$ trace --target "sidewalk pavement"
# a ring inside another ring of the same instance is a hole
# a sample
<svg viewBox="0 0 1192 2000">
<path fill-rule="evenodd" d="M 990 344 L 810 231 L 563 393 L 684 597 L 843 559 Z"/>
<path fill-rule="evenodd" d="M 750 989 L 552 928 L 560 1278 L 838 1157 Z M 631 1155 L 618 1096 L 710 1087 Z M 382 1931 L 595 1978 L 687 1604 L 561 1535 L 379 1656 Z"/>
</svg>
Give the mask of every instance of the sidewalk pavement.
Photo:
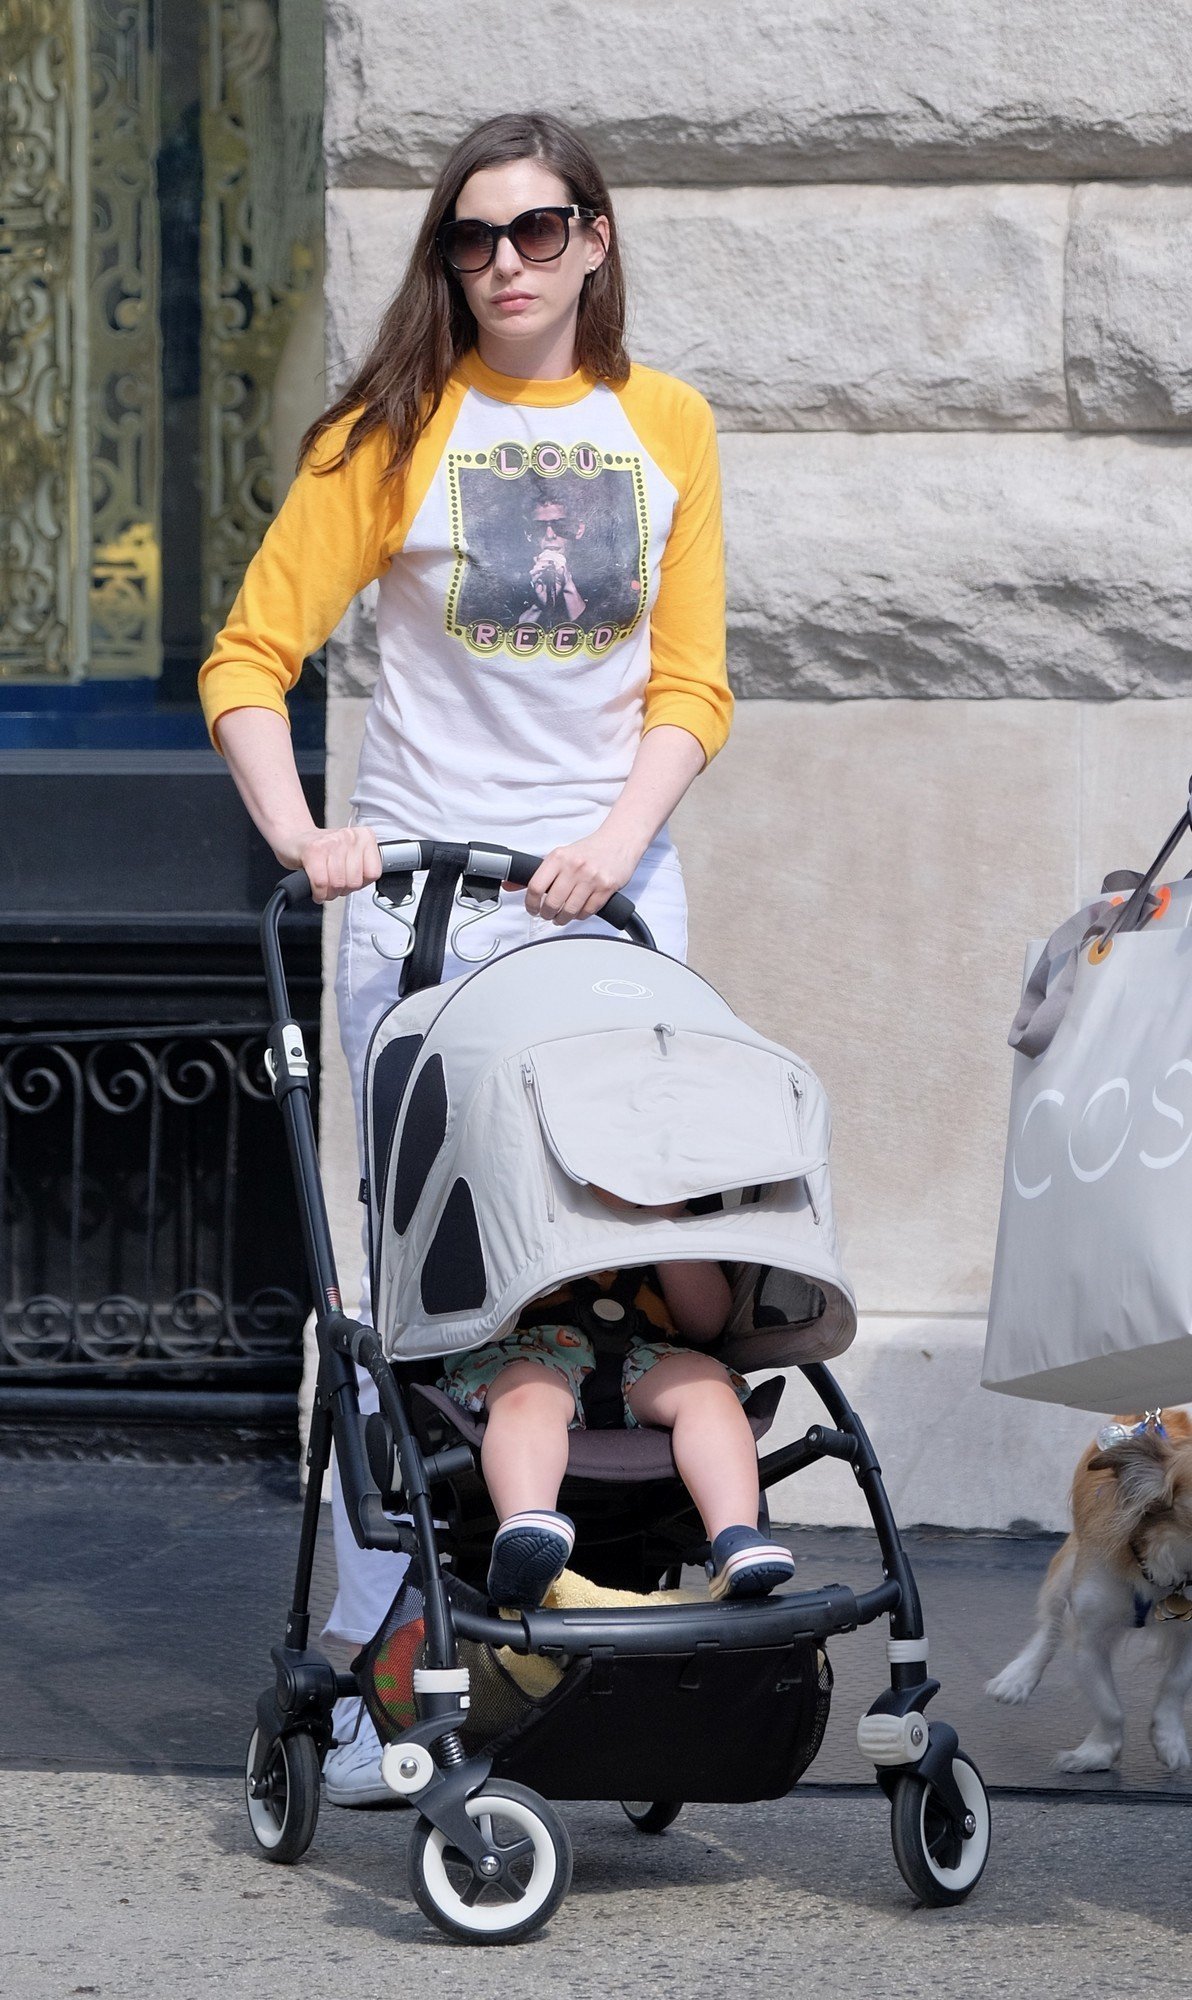
<svg viewBox="0 0 1192 2000">
<path fill-rule="evenodd" d="M 419 1914 L 405 1886 L 406 1813 L 324 1811 L 312 1850 L 294 1869 L 273 1868 L 250 1853 L 239 1787 L 219 1779 L 17 1773 L 3 1777 L 0 1987 L 8 2000 L 253 2000 L 297 1993 L 315 2000 L 421 2000 L 445 1992 L 467 2000 L 737 2000 L 896 2000 L 928 1994 L 935 2000 L 1087 2000 L 1087 1994 L 1177 1996 L 1188 1991 L 1189 1818 L 1181 1806 L 1131 1802 L 994 1799 L 994 1844 L 986 1873 L 968 1904 L 944 1912 L 915 1908 L 893 1864 L 886 1811 L 875 1793 L 802 1794 L 760 1807 L 692 1807 L 660 1838 L 637 1835 L 615 1806 L 564 1807 L 575 1850 L 574 1886 L 544 1933 L 524 1946 L 488 1951 L 448 1944 Z"/>
</svg>

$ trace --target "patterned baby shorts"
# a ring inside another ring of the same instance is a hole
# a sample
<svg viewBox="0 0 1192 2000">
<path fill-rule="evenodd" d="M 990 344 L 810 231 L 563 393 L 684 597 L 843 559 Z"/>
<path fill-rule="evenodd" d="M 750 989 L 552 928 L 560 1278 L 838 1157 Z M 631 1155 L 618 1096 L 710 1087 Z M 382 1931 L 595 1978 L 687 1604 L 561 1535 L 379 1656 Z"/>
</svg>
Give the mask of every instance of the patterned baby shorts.
<svg viewBox="0 0 1192 2000">
<path fill-rule="evenodd" d="M 549 1323 L 531 1328 L 521 1328 L 499 1340 L 448 1359 L 438 1384 L 453 1400 L 474 1416 L 482 1413 L 490 1386 L 504 1367 L 515 1360 L 530 1360 L 550 1368 L 567 1380 L 573 1398 L 575 1413 L 570 1428 L 583 1428 L 585 1423 L 580 1387 L 595 1366 L 592 1342 L 581 1329 L 570 1325 Z M 658 1342 L 629 1338 L 622 1368 L 622 1398 L 658 1362 L 670 1354 L 698 1352 L 664 1340 Z M 748 1384 L 735 1370 L 725 1371 L 739 1400 L 744 1403 L 750 1392 Z M 638 1427 L 626 1400 L 623 1420 L 628 1428 Z"/>
</svg>

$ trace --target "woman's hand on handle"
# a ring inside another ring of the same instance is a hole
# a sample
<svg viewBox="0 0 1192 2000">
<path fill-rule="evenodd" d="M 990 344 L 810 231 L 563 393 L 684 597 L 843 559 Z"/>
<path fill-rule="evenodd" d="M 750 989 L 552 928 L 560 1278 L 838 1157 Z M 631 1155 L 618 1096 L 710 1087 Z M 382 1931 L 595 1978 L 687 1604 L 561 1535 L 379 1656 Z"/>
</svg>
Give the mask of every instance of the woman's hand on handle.
<svg viewBox="0 0 1192 2000">
<path fill-rule="evenodd" d="M 629 777 L 602 825 L 591 835 L 550 852 L 526 889 L 526 906 L 531 915 L 541 915 L 561 924 L 594 916 L 613 893 L 625 887 L 652 842 L 706 761 L 702 745 L 688 730 L 676 725 L 659 724 L 645 733 L 639 745 Z"/>
<path fill-rule="evenodd" d="M 340 829 L 315 829 L 298 843 L 296 865 L 304 869 L 310 881 L 313 901 L 320 904 L 351 893 L 378 879 L 382 872 L 380 852 L 374 833 L 368 827 L 354 826 Z"/>
<path fill-rule="evenodd" d="M 578 842 L 550 850 L 526 888 L 526 909 L 533 916 L 540 915 L 560 925 L 596 915 L 606 902 L 630 880 L 645 850 L 607 830 L 607 824 Z"/>
</svg>

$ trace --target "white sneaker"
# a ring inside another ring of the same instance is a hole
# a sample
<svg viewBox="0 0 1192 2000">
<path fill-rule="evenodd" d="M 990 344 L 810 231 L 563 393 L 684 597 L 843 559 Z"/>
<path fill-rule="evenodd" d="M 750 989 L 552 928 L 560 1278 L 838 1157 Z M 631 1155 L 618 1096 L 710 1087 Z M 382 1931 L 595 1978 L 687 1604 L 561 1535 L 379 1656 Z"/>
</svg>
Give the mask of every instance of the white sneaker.
<svg viewBox="0 0 1192 2000">
<path fill-rule="evenodd" d="M 338 1741 L 325 1758 L 323 1766 L 325 1793 L 328 1803 L 344 1807 L 399 1806 L 405 1803 L 385 1782 L 381 1774 L 382 1747 L 375 1728 L 362 1699 L 353 1697 L 337 1701 L 332 1721 Z"/>
</svg>

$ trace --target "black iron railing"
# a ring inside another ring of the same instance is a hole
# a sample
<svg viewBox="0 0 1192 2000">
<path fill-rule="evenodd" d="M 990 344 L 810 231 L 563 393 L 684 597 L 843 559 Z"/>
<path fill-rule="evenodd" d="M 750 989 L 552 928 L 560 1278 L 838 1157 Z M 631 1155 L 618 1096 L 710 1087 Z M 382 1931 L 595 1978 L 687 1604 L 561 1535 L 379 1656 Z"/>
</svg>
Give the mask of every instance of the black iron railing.
<svg viewBox="0 0 1192 2000">
<path fill-rule="evenodd" d="M 264 1072 L 264 1037 L 259 1023 L 187 1025 L 0 1034 L 0 1385 L 67 1384 L 272 1390 L 292 1388 L 299 1374 L 307 1288 L 282 1125 Z M 317 1054 L 317 1024 L 303 1023 L 312 1060 Z"/>
</svg>

